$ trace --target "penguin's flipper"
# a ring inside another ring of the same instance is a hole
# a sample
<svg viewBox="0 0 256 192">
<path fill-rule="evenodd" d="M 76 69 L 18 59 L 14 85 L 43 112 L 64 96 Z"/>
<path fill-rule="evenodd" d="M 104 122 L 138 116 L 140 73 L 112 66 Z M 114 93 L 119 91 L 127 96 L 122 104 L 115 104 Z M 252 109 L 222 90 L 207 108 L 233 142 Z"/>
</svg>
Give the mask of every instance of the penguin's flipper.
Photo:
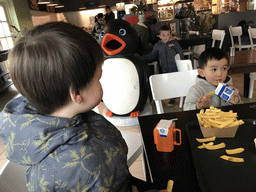
<svg viewBox="0 0 256 192">
<path fill-rule="evenodd" d="M 135 111 L 131 113 L 130 114 L 131 119 L 132 118 L 137 117 L 139 117 L 140 113 L 140 111 Z"/>
<path fill-rule="evenodd" d="M 112 117 L 113 115 L 113 111 L 112 113 L 109 109 L 106 113 L 107 118 L 108 117 Z"/>
</svg>

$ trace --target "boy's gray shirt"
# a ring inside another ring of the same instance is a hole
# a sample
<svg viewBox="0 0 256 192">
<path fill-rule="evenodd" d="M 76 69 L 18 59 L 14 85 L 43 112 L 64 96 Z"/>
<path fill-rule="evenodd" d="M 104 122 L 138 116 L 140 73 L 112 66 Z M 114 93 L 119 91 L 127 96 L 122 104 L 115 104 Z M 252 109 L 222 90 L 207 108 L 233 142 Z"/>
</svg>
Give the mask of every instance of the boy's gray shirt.
<svg viewBox="0 0 256 192">
<path fill-rule="evenodd" d="M 0 116 L 0 139 L 3 140 L 6 150 L 6 157 L 11 161 L 21 165 L 25 165 L 30 167 L 26 173 L 26 181 L 29 191 L 33 191 L 37 192 L 46 191 L 51 192 L 56 191 L 88 191 L 92 192 L 105 191 L 130 191 L 129 180 L 130 174 L 127 165 L 127 146 L 119 131 L 101 115 L 91 111 L 76 116 L 72 118 L 63 118 L 39 114 L 35 108 L 26 101 L 25 97 L 19 97 L 14 99 L 6 105 Z"/>
<path fill-rule="evenodd" d="M 178 70 L 176 65 L 175 56 L 177 54 L 179 54 L 181 59 L 184 59 L 184 57 L 182 49 L 180 45 L 176 39 L 169 41 L 166 43 L 160 40 L 155 44 L 152 51 L 148 54 L 144 56 L 143 57 L 144 60 L 149 63 L 154 61 L 158 61 L 160 66 L 160 72 L 162 73 L 177 72 Z"/>
<path fill-rule="evenodd" d="M 209 93 L 213 91 L 215 91 L 216 87 L 210 83 L 204 78 L 203 78 L 198 75 L 196 79 L 196 84 L 191 87 L 186 96 L 186 97 L 183 109 L 185 111 L 190 110 L 194 110 L 196 109 L 196 105 L 199 97 L 202 97 Z M 218 96 L 214 94 L 212 95 L 211 96 L 211 104 L 210 102 L 209 107 L 211 106 L 218 107 L 230 105 L 232 105 L 232 104 L 226 101 L 225 101 Z M 225 84 L 231 86 L 233 85 L 232 78 L 229 76 L 228 75 L 225 81 Z M 238 103 L 242 103 L 241 99 Z"/>
</svg>

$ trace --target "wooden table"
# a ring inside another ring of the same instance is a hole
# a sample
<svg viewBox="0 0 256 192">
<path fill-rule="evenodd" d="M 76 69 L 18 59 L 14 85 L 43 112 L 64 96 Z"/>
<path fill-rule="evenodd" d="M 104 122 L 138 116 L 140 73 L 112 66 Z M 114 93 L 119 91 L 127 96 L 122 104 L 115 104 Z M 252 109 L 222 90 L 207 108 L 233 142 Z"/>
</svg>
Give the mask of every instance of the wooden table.
<svg viewBox="0 0 256 192">
<path fill-rule="evenodd" d="M 249 88 L 249 84 L 250 80 L 249 75 L 250 72 L 255 72 L 256 70 L 256 51 L 255 49 L 252 49 L 248 50 L 235 51 L 235 56 L 229 56 L 230 67 L 229 71 L 229 75 L 230 74 L 244 73 L 244 97 L 248 97 Z M 227 54 L 229 55 L 229 53 Z"/>
<path fill-rule="evenodd" d="M 187 46 L 192 46 L 205 44 L 205 47 L 206 49 L 211 47 L 211 40 L 212 42 L 211 36 L 207 35 L 198 35 L 194 34 L 190 35 L 188 34 L 184 34 L 180 36 L 179 37 L 178 41 L 182 48 L 182 49 L 186 49 L 189 47 Z"/>
<path fill-rule="evenodd" d="M 193 110 L 191 111 L 187 111 L 155 115 L 143 116 L 139 117 L 139 121 L 145 149 L 148 162 L 154 183 L 158 189 L 165 189 L 167 184 L 168 180 L 172 179 L 174 182 L 173 191 L 178 192 L 191 192 L 200 192 L 201 190 L 199 183 L 197 179 L 197 174 L 193 160 L 187 135 L 185 127 L 188 122 L 197 120 L 196 115 L 200 110 Z M 182 133 L 182 144 L 179 146 L 175 146 L 174 151 L 170 152 L 158 152 L 154 143 L 153 134 L 153 129 L 161 119 L 173 119 L 178 118 L 176 122 L 176 127 L 180 129 Z M 239 119 L 248 119 L 255 118 L 256 108 L 256 103 L 246 103 L 248 104 L 231 105 L 233 106 L 222 107 L 222 111 L 228 111 L 231 109 L 238 113 Z M 150 180 L 150 174 L 147 175 L 148 180 Z"/>
</svg>

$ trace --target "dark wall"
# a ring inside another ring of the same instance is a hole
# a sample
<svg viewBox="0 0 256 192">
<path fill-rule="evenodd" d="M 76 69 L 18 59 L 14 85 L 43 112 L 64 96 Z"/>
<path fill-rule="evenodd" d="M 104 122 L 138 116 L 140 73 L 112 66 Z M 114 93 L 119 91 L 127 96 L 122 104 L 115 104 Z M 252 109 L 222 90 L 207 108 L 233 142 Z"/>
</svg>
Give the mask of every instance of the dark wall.
<svg viewBox="0 0 256 192">
<path fill-rule="evenodd" d="M 100 7 L 98 6 L 105 5 L 103 6 L 107 5 L 111 7 L 115 6 L 116 4 L 117 3 L 121 1 L 117 0 L 59 0 L 60 3 L 66 7 L 62 8 L 56 9 L 51 9 L 45 5 L 39 5 L 37 4 L 38 0 L 28 0 L 28 4 L 29 2 L 30 9 L 43 11 L 54 12 L 64 12 L 73 11 L 77 11 L 82 7 L 86 7 L 88 11 L 88 9 L 95 9 Z M 131 2 L 129 0 L 125 0 L 121 2 L 125 2 L 127 4 Z"/>
</svg>

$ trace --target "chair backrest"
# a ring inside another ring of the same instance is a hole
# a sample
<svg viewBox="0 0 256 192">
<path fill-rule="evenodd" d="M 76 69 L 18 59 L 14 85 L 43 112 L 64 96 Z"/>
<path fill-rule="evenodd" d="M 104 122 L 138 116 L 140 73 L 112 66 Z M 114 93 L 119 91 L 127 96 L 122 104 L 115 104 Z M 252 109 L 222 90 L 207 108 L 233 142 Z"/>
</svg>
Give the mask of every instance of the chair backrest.
<svg viewBox="0 0 256 192">
<path fill-rule="evenodd" d="M 197 69 L 185 71 L 180 72 L 176 72 L 160 74 L 150 76 L 149 80 L 153 98 L 154 102 L 155 101 L 157 112 L 159 114 L 164 113 L 164 112 L 161 100 L 186 96 L 187 93 L 191 86 L 195 84 L 196 78 L 198 74 Z"/>
<path fill-rule="evenodd" d="M 175 56 L 175 60 L 180 60 L 181 59 L 179 54 L 176 54 Z"/>
<path fill-rule="evenodd" d="M 234 27 L 230 26 L 229 29 L 231 39 L 232 47 L 234 47 L 234 43 L 235 45 L 234 40 L 234 38 L 232 37 L 236 36 L 238 37 L 238 41 L 240 48 L 241 46 L 241 42 L 242 28 L 241 26 Z"/>
<path fill-rule="evenodd" d="M 22 166 L 15 163 L 9 161 L 9 160 L 6 162 L 6 166 L 5 164 L 4 169 L 0 175 L 0 192 L 12 192 L 16 191 L 23 192 L 28 192 L 28 190 L 25 181 L 25 176 L 26 170 L 30 167 L 26 166 Z"/>
<path fill-rule="evenodd" d="M 212 47 L 216 46 L 215 45 L 216 40 L 220 41 L 219 47 L 221 50 L 224 39 L 225 35 L 225 30 L 222 30 L 214 29 L 212 33 L 212 41 L 213 39 L 212 43 Z"/>
<path fill-rule="evenodd" d="M 256 39 L 256 28 L 251 28 L 251 26 L 249 26 L 248 31 L 251 45 L 251 49 L 252 48 L 255 46 L 256 46 L 255 44 L 254 46 L 253 39 Z"/>
<path fill-rule="evenodd" d="M 176 62 L 176 64 L 178 71 L 182 71 L 191 70 L 193 69 L 191 60 L 189 59 L 185 60 L 175 60 Z"/>
<path fill-rule="evenodd" d="M 201 44 L 203 45 L 198 45 L 192 46 L 192 50 L 194 54 L 199 55 L 205 50 L 205 44 Z"/>
</svg>

